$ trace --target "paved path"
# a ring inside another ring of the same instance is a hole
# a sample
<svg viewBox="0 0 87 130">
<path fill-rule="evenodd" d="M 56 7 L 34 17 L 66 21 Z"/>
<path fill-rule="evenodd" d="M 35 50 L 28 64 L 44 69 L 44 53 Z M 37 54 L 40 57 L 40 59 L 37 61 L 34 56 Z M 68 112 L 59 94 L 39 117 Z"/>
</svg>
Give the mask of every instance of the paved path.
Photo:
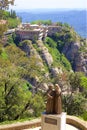
<svg viewBox="0 0 87 130">
<path fill-rule="evenodd" d="M 81 130 L 71 125 L 67 124 L 66 125 L 66 130 Z"/>
<path fill-rule="evenodd" d="M 81 130 L 77 128 L 75 128 L 75 127 L 68 124 L 66 124 L 66 130 Z M 41 127 L 37 127 L 37 128 L 25 129 L 23 130 L 41 130 Z"/>
</svg>

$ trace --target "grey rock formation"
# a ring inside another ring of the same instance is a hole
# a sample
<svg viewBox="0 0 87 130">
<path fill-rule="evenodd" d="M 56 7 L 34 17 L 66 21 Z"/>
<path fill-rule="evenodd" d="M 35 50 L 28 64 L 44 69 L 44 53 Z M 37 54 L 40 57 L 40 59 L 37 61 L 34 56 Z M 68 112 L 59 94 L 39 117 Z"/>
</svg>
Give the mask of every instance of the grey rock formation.
<svg viewBox="0 0 87 130">
<path fill-rule="evenodd" d="M 51 72 L 54 77 L 60 75 L 58 74 L 62 74 L 63 73 L 62 68 L 58 67 L 60 68 L 54 67 L 56 68 L 51 68 Z"/>
<path fill-rule="evenodd" d="M 25 51 L 28 57 L 30 56 L 34 56 L 36 57 L 38 66 L 42 67 L 41 68 L 40 70 L 44 70 L 44 63 L 43 65 L 44 61 L 48 66 L 50 70 L 50 74 L 49 72 L 47 72 L 43 75 L 44 79 L 49 79 L 50 79 L 50 75 L 51 73 L 53 77 L 57 77 L 59 74 L 63 74 L 63 71 L 61 67 L 52 67 L 51 65 L 53 64 L 53 60 L 52 56 L 49 52 L 45 45 L 44 44 L 41 40 L 38 40 L 36 44 L 37 44 L 39 52 L 39 54 L 37 50 L 38 49 L 35 49 L 31 41 L 24 42 L 21 47 L 23 51 Z M 69 43 L 65 44 L 65 45 L 62 52 L 67 58 L 71 63 L 74 70 L 75 71 L 84 72 L 87 76 L 87 53 L 85 52 L 80 52 L 80 49 L 83 45 L 78 42 L 72 42 L 74 43 Z M 34 77 L 33 79 L 30 79 L 28 76 L 27 79 L 33 86 L 33 93 L 34 93 L 39 90 L 47 91 L 48 87 L 46 83 L 46 80 L 42 84 L 38 77 Z M 59 85 L 62 86 L 63 86 L 62 89 L 65 95 L 66 91 L 67 91 L 69 94 L 70 90 L 67 86 L 64 85 L 67 84 L 62 81 L 59 81 Z"/>
<path fill-rule="evenodd" d="M 41 83 L 38 89 L 39 90 L 43 91 L 42 90 L 44 91 L 42 92 L 46 92 L 48 90 L 48 86 L 47 83 Z"/>
<path fill-rule="evenodd" d="M 80 49 L 83 45 L 78 42 L 78 44 L 76 41 L 75 43 L 65 44 L 64 48 L 63 49 L 62 53 L 64 53 L 67 58 L 71 63 L 74 70 L 75 71 L 84 72 L 87 76 L 87 53 L 82 51 L 81 53 L 80 50 Z"/>
<path fill-rule="evenodd" d="M 39 40 L 37 43 L 38 47 L 40 50 L 41 51 L 41 55 L 42 59 L 46 62 L 49 67 L 50 67 L 53 62 L 53 59 L 47 48 L 45 46 L 42 41 Z"/>
<path fill-rule="evenodd" d="M 31 41 L 25 41 L 27 42 L 23 43 L 21 47 L 24 52 L 26 52 L 27 56 L 35 56 L 37 58 L 35 59 L 39 59 L 38 60 L 37 64 L 42 67 L 43 70 L 44 68 L 44 67 L 42 59 L 36 50 L 33 46 Z"/>
<path fill-rule="evenodd" d="M 87 54 L 83 52 L 84 53 L 81 53 L 78 55 L 77 56 L 75 59 L 75 71 L 81 71 L 85 73 L 87 76 Z"/>
<path fill-rule="evenodd" d="M 69 61 L 74 61 L 75 58 L 77 54 L 79 49 L 80 49 L 80 43 L 75 43 L 71 42 L 73 43 L 65 44 L 65 45 L 62 52 L 63 52 Z"/>
</svg>

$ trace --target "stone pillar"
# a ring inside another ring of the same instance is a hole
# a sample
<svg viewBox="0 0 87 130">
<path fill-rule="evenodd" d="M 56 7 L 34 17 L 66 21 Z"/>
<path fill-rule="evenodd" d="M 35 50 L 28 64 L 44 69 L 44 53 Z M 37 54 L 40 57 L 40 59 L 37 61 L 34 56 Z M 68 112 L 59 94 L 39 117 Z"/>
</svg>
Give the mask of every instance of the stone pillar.
<svg viewBox="0 0 87 130">
<path fill-rule="evenodd" d="M 56 114 L 52 115 L 50 114 L 46 115 L 48 114 L 44 114 L 42 115 L 41 126 L 41 130 L 66 130 L 66 113 L 63 113 L 62 111 L 62 113 L 58 115 Z"/>
</svg>

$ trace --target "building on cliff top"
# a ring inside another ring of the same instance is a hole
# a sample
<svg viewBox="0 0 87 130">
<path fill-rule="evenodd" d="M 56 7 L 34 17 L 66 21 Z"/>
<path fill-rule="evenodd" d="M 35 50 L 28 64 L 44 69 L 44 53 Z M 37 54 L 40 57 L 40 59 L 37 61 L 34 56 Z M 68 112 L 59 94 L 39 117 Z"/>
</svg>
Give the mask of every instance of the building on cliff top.
<svg viewBox="0 0 87 130">
<path fill-rule="evenodd" d="M 61 27 L 56 25 L 55 26 L 53 25 L 48 26 L 33 24 L 33 25 L 29 23 L 24 23 L 18 27 L 15 32 L 16 32 L 16 35 L 19 36 L 19 37 L 21 41 L 24 40 L 41 40 L 45 38 L 47 36 L 51 36 L 55 34 L 57 32 L 61 32 Z"/>
<path fill-rule="evenodd" d="M 16 36 L 17 34 L 22 42 L 22 40 L 27 40 L 25 39 L 30 40 L 35 40 L 33 39 L 37 40 L 41 40 L 47 36 L 47 31 L 48 31 L 47 27 L 36 25 L 37 24 L 32 25 L 28 23 L 24 23 L 26 24 L 21 24 L 23 25 L 19 28 L 17 28 L 15 32 L 16 32 Z"/>
</svg>

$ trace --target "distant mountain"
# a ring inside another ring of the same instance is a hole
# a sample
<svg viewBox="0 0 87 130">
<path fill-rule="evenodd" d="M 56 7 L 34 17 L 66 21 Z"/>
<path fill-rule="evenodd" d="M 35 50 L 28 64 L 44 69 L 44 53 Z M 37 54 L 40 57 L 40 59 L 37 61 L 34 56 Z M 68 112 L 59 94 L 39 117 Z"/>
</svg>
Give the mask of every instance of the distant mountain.
<svg viewBox="0 0 87 130">
<path fill-rule="evenodd" d="M 81 36 L 85 38 L 87 38 L 87 28 L 86 19 L 87 11 L 85 10 L 72 10 L 62 9 L 64 10 L 52 9 L 53 10 L 49 9 L 42 10 L 40 9 L 36 9 L 34 10 L 24 10 L 19 12 L 18 10 L 17 14 L 20 18 L 21 17 L 23 22 L 29 22 L 37 20 L 51 20 L 53 22 L 58 22 L 67 23 L 74 28 L 77 33 Z"/>
</svg>

